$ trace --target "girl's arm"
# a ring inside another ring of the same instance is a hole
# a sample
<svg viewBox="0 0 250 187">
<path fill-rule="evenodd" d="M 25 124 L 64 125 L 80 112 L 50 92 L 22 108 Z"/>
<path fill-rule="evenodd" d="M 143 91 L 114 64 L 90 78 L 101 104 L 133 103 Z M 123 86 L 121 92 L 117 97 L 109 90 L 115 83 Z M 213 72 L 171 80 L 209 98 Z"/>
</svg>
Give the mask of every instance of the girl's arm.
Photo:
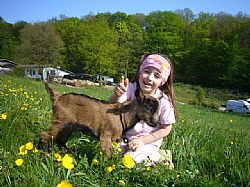
<svg viewBox="0 0 250 187">
<path fill-rule="evenodd" d="M 170 133 L 172 126 L 171 124 L 167 125 L 162 125 L 162 127 L 155 131 L 156 132 L 151 133 L 148 135 L 141 137 L 135 139 L 129 142 L 129 148 L 135 151 L 137 149 L 142 146 L 146 144 L 149 144 L 154 142 L 160 139 L 165 137 Z"/>
</svg>

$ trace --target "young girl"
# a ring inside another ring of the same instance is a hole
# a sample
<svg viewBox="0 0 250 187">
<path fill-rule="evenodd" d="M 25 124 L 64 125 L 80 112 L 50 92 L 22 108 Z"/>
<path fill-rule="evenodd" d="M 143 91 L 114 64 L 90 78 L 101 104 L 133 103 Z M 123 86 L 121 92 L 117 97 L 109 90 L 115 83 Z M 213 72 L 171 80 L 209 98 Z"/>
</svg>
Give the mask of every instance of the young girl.
<svg viewBox="0 0 250 187">
<path fill-rule="evenodd" d="M 143 94 L 153 96 L 159 99 L 160 103 L 159 114 L 160 117 L 158 126 L 155 128 L 149 126 L 142 121 L 138 122 L 134 127 L 128 131 L 125 135 L 128 140 L 128 144 L 122 142 L 121 146 L 123 150 L 123 153 L 127 153 L 131 155 L 132 159 L 137 163 L 150 161 L 155 162 L 159 161 L 161 156 L 159 152 L 159 149 L 162 143 L 163 138 L 167 136 L 171 132 L 172 124 L 175 123 L 175 113 L 176 109 L 175 104 L 173 97 L 173 90 L 172 86 L 173 80 L 173 70 L 172 65 L 169 59 L 161 55 L 155 54 L 148 54 L 143 57 L 138 67 L 134 80 L 130 84 L 127 78 L 117 85 L 114 90 L 114 94 L 110 98 L 110 102 L 113 103 L 118 102 L 122 103 L 127 100 L 131 100 L 135 99 L 135 93 L 136 89 L 140 89 Z"/>
</svg>

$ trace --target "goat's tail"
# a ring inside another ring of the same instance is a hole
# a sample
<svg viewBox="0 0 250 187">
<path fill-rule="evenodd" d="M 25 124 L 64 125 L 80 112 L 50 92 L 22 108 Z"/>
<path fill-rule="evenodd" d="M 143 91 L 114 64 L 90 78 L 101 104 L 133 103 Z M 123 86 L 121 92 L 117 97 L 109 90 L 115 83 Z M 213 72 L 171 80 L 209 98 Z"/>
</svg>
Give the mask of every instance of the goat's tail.
<svg viewBox="0 0 250 187">
<path fill-rule="evenodd" d="M 48 83 L 45 83 L 45 88 L 48 93 L 50 96 L 53 103 L 55 103 L 56 99 L 57 101 L 59 97 L 58 93 L 57 93 L 50 87 L 49 87 Z"/>
</svg>

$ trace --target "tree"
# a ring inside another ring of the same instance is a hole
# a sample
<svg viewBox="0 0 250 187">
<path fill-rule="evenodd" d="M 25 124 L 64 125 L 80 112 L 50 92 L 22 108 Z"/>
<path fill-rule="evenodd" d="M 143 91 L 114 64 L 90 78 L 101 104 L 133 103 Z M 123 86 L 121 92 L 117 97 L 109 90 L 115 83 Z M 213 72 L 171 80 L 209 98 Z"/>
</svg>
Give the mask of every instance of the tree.
<svg viewBox="0 0 250 187">
<path fill-rule="evenodd" d="M 31 64 L 48 65 L 60 66 L 62 62 L 63 58 L 61 54 L 61 53 L 63 49 L 63 43 L 59 36 L 55 33 L 53 28 L 51 24 L 47 23 L 36 23 L 33 25 L 27 25 L 21 32 L 21 43 L 18 47 L 18 57 L 19 55 L 18 62 L 21 64 Z"/>
<path fill-rule="evenodd" d="M 15 42 L 16 44 L 15 39 L 12 32 L 12 25 L 8 23 L 6 23 L 0 16 L 0 58 L 3 58 L 13 60 L 15 59 L 15 49 L 16 47 Z"/>
<path fill-rule="evenodd" d="M 149 14 L 146 18 L 146 25 L 145 29 L 146 33 L 146 39 L 145 39 L 147 46 L 147 50 L 149 51 L 161 53 L 166 54 L 170 57 L 175 64 L 178 64 L 183 57 L 183 53 L 185 53 L 184 45 L 183 44 L 182 31 L 184 26 L 182 25 L 185 23 L 181 17 L 175 13 L 171 12 L 163 11 L 156 11 L 158 12 L 153 12 Z"/>
<path fill-rule="evenodd" d="M 82 54 L 84 58 L 84 62 L 83 70 L 88 73 L 93 74 L 106 75 L 113 76 L 117 73 L 116 64 L 117 62 L 116 55 L 118 47 L 117 45 L 118 37 L 116 33 L 111 29 L 109 28 L 107 20 L 101 18 L 99 19 L 92 19 L 85 22 L 84 26 L 82 31 L 83 37 L 80 43 L 82 50 Z"/>
<path fill-rule="evenodd" d="M 61 20 L 53 24 L 56 32 L 57 32 L 62 40 L 63 40 L 65 48 L 64 55 L 65 53 L 65 58 L 64 62 L 63 67 L 74 72 L 82 72 L 84 67 L 84 60 L 85 62 L 83 51 L 84 53 L 82 46 L 82 41 L 84 40 L 85 36 L 84 32 L 85 28 L 85 20 L 81 20 L 78 18 L 67 18 L 62 20 Z"/>
</svg>

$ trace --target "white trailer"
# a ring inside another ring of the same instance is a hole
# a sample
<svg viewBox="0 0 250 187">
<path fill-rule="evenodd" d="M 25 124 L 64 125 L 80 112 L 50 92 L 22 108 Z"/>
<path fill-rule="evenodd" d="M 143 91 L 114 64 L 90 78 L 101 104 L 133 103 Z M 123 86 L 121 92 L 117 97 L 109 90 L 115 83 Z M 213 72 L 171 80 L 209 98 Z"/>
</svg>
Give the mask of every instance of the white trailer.
<svg viewBox="0 0 250 187">
<path fill-rule="evenodd" d="M 227 111 L 232 112 L 245 113 L 250 114 L 250 103 L 246 101 L 242 100 L 228 100 L 226 104 L 226 107 Z"/>
</svg>

